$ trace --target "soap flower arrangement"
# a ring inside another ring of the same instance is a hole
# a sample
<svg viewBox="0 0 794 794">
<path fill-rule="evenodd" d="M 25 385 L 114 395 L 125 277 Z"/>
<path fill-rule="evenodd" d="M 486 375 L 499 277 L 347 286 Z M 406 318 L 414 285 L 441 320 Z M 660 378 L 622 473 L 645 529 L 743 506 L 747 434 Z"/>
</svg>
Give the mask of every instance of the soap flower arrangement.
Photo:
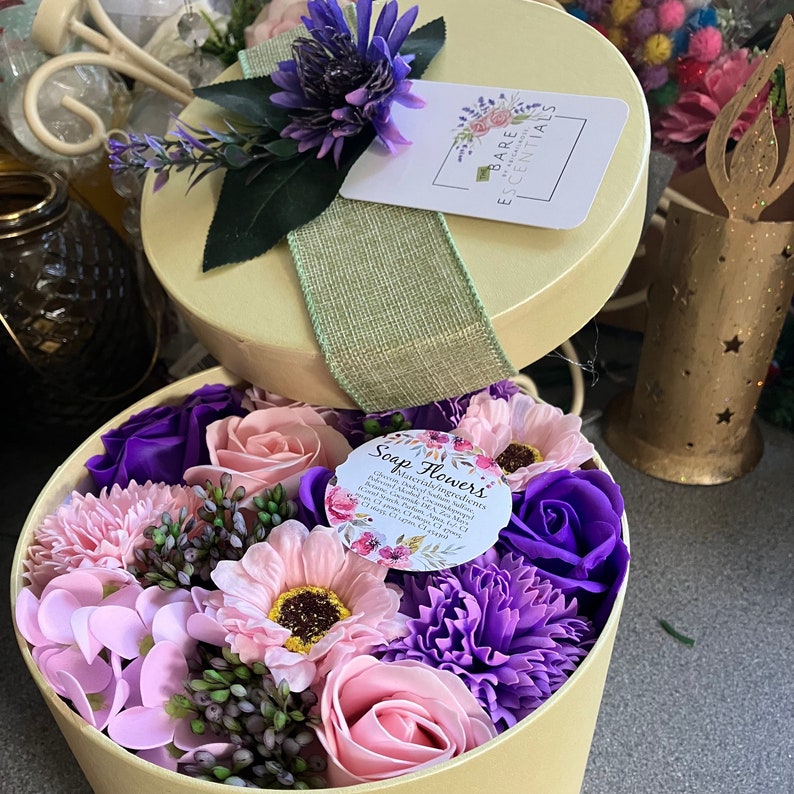
<svg viewBox="0 0 794 794">
<path fill-rule="evenodd" d="M 102 435 L 104 452 L 85 461 L 92 486 L 75 492 L 37 528 L 25 560 L 26 585 L 18 594 L 15 622 L 46 682 L 91 725 L 146 761 L 196 778 L 249 787 L 301 789 L 385 780 L 453 758 L 492 739 L 528 716 L 564 684 L 598 639 L 626 575 L 629 555 L 622 537 L 623 500 L 613 478 L 593 464 L 594 447 L 582 436 L 580 420 L 520 392 L 509 380 L 474 393 L 413 408 L 374 414 L 295 403 L 254 387 L 204 386 L 176 405 L 149 407 Z M 459 440 L 456 449 L 478 449 L 505 472 L 513 509 L 494 546 L 476 558 L 451 568 L 416 573 L 391 566 L 392 554 L 375 543 L 368 558 L 345 546 L 326 511 L 345 510 L 345 502 L 326 497 L 334 471 L 352 450 L 371 439 L 412 428 L 423 429 L 430 445 L 442 435 Z"/>
</svg>

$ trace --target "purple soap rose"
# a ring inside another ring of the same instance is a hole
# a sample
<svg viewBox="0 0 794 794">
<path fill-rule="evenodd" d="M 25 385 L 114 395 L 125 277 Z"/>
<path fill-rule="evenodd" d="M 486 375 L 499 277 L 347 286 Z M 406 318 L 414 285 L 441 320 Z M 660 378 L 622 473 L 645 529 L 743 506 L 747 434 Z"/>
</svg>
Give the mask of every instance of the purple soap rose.
<svg viewBox="0 0 794 794">
<path fill-rule="evenodd" d="M 320 466 L 309 468 L 301 478 L 297 496 L 295 500 L 298 508 L 297 520 L 309 528 L 319 525 L 324 526 L 329 526 L 324 503 L 326 489 L 329 482 L 334 477 L 334 472 L 327 468 Z"/>
<path fill-rule="evenodd" d="M 141 484 L 149 480 L 171 484 L 183 483 L 183 474 L 190 467 L 210 462 L 205 436 L 207 426 L 213 422 L 231 415 L 242 416 L 247 412 L 241 408 L 242 394 L 239 390 L 221 384 L 207 385 L 196 391 L 178 406 L 158 406 L 147 409 L 133 416 L 119 427 L 110 430 L 101 437 L 106 451 L 89 459 L 86 466 L 93 476 L 98 490 L 116 484 L 126 488 L 132 479 Z"/>
<path fill-rule="evenodd" d="M 596 630 L 602 629 L 613 607 L 617 593 L 625 577 L 629 559 L 628 550 L 621 537 L 621 521 L 624 505 L 619 488 L 605 472 L 593 469 L 587 470 L 547 472 L 532 479 L 524 491 L 513 493 L 513 514 L 507 527 L 500 532 L 497 548 L 519 554 L 538 569 L 539 574 L 548 579 L 567 596 L 575 596 L 582 613 L 591 615 Z"/>
</svg>

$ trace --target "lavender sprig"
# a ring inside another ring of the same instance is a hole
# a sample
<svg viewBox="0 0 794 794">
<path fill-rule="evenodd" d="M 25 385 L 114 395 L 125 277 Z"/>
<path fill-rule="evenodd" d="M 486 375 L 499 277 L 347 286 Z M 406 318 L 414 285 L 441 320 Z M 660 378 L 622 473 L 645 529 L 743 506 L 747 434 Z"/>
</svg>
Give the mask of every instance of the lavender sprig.
<svg viewBox="0 0 794 794">
<path fill-rule="evenodd" d="M 157 175 L 153 187 L 155 192 L 166 184 L 172 170 L 179 172 L 186 170 L 191 171 L 189 188 L 217 169 L 239 170 L 249 168 L 248 182 L 256 177 L 269 165 L 277 160 L 289 159 L 297 154 L 297 142 L 280 138 L 276 131 L 268 127 L 258 127 L 249 131 L 224 119 L 224 130 L 214 130 L 206 126 L 198 129 L 179 121 L 166 137 L 128 133 L 126 142 L 112 138 L 108 140 L 110 168 L 118 174 L 130 170 L 140 173 L 152 171 Z"/>
</svg>

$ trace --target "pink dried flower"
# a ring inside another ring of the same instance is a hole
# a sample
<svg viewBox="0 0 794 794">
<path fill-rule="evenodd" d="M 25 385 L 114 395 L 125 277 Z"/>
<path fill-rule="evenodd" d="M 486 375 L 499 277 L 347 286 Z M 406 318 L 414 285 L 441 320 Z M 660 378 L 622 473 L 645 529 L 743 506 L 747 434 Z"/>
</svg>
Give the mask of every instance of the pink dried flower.
<svg viewBox="0 0 794 794">
<path fill-rule="evenodd" d="M 701 81 L 684 91 L 674 103 L 666 108 L 657 118 L 654 133 L 657 140 L 667 145 L 692 144 L 692 155 L 696 156 L 705 149 L 706 138 L 717 116 L 725 105 L 736 95 L 764 59 L 763 54 L 751 59 L 748 49 L 740 49 L 720 57 L 711 64 Z M 751 101 L 736 121 L 731 131 L 731 138 L 736 141 L 741 138 L 766 104 L 769 89 L 762 92 Z"/>
<path fill-rule="evenodd" d="M 46 517 L 36 532 L 25 563 L 26 574 L 34 593 L 39 594 L 44 586 L 55 577 L 75 569 L 94 566 L 112 569 L 120 569 L 134 562 L 135 550 L 145 545 L 144 530 L 152 524 L 159 524 L 162 514 L 167 511 L 175 517 L 183 506 L 191 510 L 198 504 L 198 499 L 191 490 L 184 487 L 150 483 L 138 485 L 133 479 L 125 489 L 115 484 L 109 492 L 104 488 L 98 497 L 74 491 L 68 500 L 53 514 Z"/>
</svg>

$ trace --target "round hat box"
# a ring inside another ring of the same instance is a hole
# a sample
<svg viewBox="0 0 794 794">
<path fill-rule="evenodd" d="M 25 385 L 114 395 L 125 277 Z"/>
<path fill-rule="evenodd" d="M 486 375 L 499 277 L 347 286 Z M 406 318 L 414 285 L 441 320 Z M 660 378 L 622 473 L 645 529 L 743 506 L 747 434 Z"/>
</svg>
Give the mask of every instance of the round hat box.
<svg viewBox="0 0 794 794">
<path fill-rule="evenodd" d="M 627 585 L 624 581 L 603 631 L 586 657 L 564 685 L 533 713 L 491 741 L 460 756 L 417 773 L 413 773 L 379 783 L 324 789 L 331 794 L 434 794 L 451 790 L 459 794 L 480 794 L 486 788 L 493 792 L 526 791 L 535 794 L 577 794 L 581 787 Z M 15 633 L 24 661 L 70 748 L 96 794 L 222 794 L 230 789 L 219 783 L 204 782 L 172 772 L 142 760 L 119 746 L 72 711 L 44 680 L 15 624 Z M 89 478 L 84 464 L 88 458 L 103 451 L 100 435 L 143 410 L 156 405 L 176 404 L 205 384 L 222 383 L 235 385 L 240 379 L 219 367 L 183 379 L 141 400 L 91 435 L 59 468 L 45 486 L 27 518 L 12 561 L 11 604 L 14 613 L 17 595 L 23 586 L 24 560 L 35 531 L 47 514 L 54 512 L 74 489 L 84 489 Z M 623 537 L 628 545 L 628 524 L 623 516 Z"/>
<path fill-rule="evenodd" d="M 517 370 L 541 358 L 582 328 L 601 308 L 619 283 L 634 254 L 644 221 L 650 137 L 647 104 L 639 82 L 620 52 L 601 33 L 562 10 L 530 0 L 489 0 L 486 4 L 456 0 L 421 0 L 416 27 L 442 16 L 446 25 L 446 41 L 422 79 L 471 85 L 617 98 L 627 105 L 628 117 L 585 222 L 571 229 L 542 228 L 447 214 L 446 223 L 506 356 Z M 224 175 L 216 171 L 187 190 L 187 173 L 176 175 L 158 191 L 144 190 L 141 225 L 145 250 L 155 274 L 199 340 L 219 363 L 245 380 L 291 398 L 334 407 L 356 407 L 333 378 L 317 343 L 288 245 L 284 240 L 265 254 L 248 261 L 202 272 L 203 249 Z M 188 125 L 218 124 L 218 106 L 197 98 L 180 116 Z M 223 80 L 240 79 L 242 73 L 238 64 L 222 75 Z M 449 356 L 466 356 L 466 350 L 449 349 Z M 451 348 L 449 340 L 439 336 L 437 346 Z"/>
</svg>

